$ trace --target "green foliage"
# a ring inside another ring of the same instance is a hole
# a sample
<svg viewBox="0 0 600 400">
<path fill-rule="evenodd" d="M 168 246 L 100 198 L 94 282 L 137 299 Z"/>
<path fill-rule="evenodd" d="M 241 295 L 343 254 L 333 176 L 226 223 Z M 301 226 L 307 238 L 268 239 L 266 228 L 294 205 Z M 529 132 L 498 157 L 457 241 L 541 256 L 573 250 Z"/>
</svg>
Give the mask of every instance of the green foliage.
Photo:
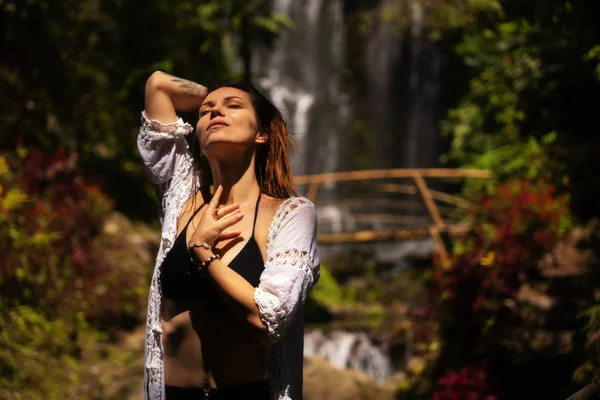
<svg viewBox="0 0 600 400">
<path fill-rule="evenodd" d="M 531 179 L 541 178 L 572 193 L 574 212 L 585 220 L 599 212 L 598 206 L 589 201 L 590 193 L 599 193 L 600 187 L 595 180 L 584 178 L 598 157 L 598 146 L 593 145 L 600 119 L 588 99 L 600 96 L 600 87 L 598 83 L 600 35 L 589 33 L 588 27 L 594 25 L 591 15 L 600 11 L 598 3 L 585 2 L 576 4 L 567 1 L 553 0 L 542 10 L 533 5 L 522 8 L 507 6 L 501 12 L 489 13 L 476 24 L 460 26 L 461 39 L 454 49 L 470 73 L 469 85 L 457 107 L 450 110 L 441 128 L 451 139 L 451 149 L 441 160 L 451 165 L 491 169 L 496 178 L 485 183 L 477 182 L 467 189 L 479 189 L 482 185 L 491 193 L 497 184 L 516 177 Z"/>
<path fill-rule="evenodd" d="M 219 0 L 201 1 L 179 1 L 176 6 L 165 0 L 155 0 L 149 3 L 136 1 L 90 2 L 81 0 L 49 1 L 21 1 L 8 0 L 0 2 L 3 59 L 0 63 L 0 105 L 0 149 L 11 150 L 17 143 L 25 147 L 34 146 L 51 153 L 62 147 L 68 152 L 77 152 L 87 177 L 98 183 L 109 193 L 119 209 L 131 216 L 155 219 L 155 208 L 151 198 L 153 194 L 143 174 L 143 168 L 135 143 L 135 133 L 139 125 L 145 82 L 152 72 L 158 69 L 185 77 L 208 86 L 239 79 L 242 75 L 236 69 L 240 42 L 249 38 L 261 43 L 271 43 L 279 30 L 290 26 L 290 21 L 279 15 L 272 15 L 264 10 L 263 1 Z"/>
<path fill-rule="evenodd" d="M 325 305 L 337 305 L 344 302 L 344 295 L 339 285 L 329 270 L 325 265 L 321 265 L 320 277 L 318 282 L 309 295 L 315 302 Z"/>
<path fill-rule="evenodd" d="M 523 135 L 522 124 L 525 119 L 527 103 L 523 101 L 524 92 L 534 90 L 539 87 L 542 72 L 537 48 L 528 44 L 527 39 L 534 29 L 525 21 L 499 23 L 492 29 L 486 29 L 476 34 L 466 34 L 457 48 L 457 53 L 463 57 L 465 64 L 477 71 L 477 75 L 471 79 L 470 89 L 457 108 L 450 110 L 443 124 L 443 131 L 452 137 L 451 150 L 443 159 L 470 168 L 490 169 L 495 173 L 496 180 L 485 182 L 487 188 L 493 190 L 496 184 L 508 178 L 522 176 L 532 179 L 547 175 L 549 162 L 548 147 L 556 141 L 556 132 L 545 133 L 539 137 Z"/>
<path fill-rule="evenodd" d="M 140 230 L 136 228 L 134 244 L 123 230 L 111 235 L 103 231 L 109 216 L 113 224 L 113 203 L 130 217 L 156 220 L 154 193 L 144 174 L 135 142 L 147 76 L 159 69 L 211 86 L 242 78 L 238 68 L 240 52 L 246 65 L 250 62 L 243 50 L 252 38 L 253 42 L 270 45 L 280 30 L 292 27 L 290 20 L 281 15 L 270 14 L 263 0 L 234 0 L 180 1 L 175 5 L 167 0 L 139 1 L 94 1 L 4 0 L 0 2 L 1 25 L 0 100 L 0 249 L 3 255 L 0 271 L 2 306 L 0 310 L 0 384 L 3 398 L 25 399 L 68 398 L 87 399 L 126 398 L 119 382 L 125 365 L 131 364 L 131 351 L 116 352 L 113 343 L 118 332 L 143 321 L 152 257 L 141 257 L 148 249 L 139 249 Z M 132 380 L 139 387 L 139 374 Z"/>
<path fill-rule="evenodd" d="M 600 185 L 595 173 L 600 155 L 597 132 L 600 121 L 597 100 L 600 96 L 600 35 L 596 28 L 600 5 L 597 1 L 550 0 L 545 2 L 504 2 L 492 0 L 457 0 L 409 2 L 390 1 L 363 19 L 364 23 L 394 23 L 398 34 L 407 34 L 409 28 L 420 28 L 438 42 L 442 50 L 453 48 L 445 54 L 452 69 L 449 74 L 455 80 L 445 88 L 460 100 L 452 104 L 441 126 L 450 143 L 450 148 L 441 161 L 452 167 L 490 169 L 495 177 L 489 180 L 468 180 L 463 192 L 473 200 L 474 208 L 466 211 L 473 223 L 473 231 L 465 237 L 452 242 L 451 258 L 455 261 L 449 271 L 436 266 L 430 280 L 436 289 L 430 299 L 430 312 L 435 313 L 444 345 L 442 353 L 436 360 L 437 399 L 464 398 L 485 398 L 492 393 L 500 393 L 509 386 L 500 375 L 513 369 L 511 355 L 504 350 L 505 333 L 515 324 L 507 305 L 513 303 L 518 285 L 536 280 L 538 260 L 578 222 L 600 216 Z M 580 383 L 589 381 L 593 370 L 598 368 L 598 309 L 594 305 L 581 315 L 587 323 L 587 361 L 575 374 Z M 588 307 L 585 299 L 579 306 Z M 454 56 L 461 62 L 456 67 Z"/>
<path fill-rule="evenodd" d="M 119 381 L 114 368 L 108 372 L 96 365 L 113 362 L 124 368 L 131 364 L 131 351 L 115 351 L 111 342 L 117 331 L 140 322 L 144 316 L 148 279 L 145 273 L 150 267 L 138 258 L 127 238 L 106 236 L 102 230 L 106 218 L 111 211 L 111 203 L 97 187 L 86 183 L 77 165 L 77 154 L 67 156 L 61 151 L 49 156 L 36 149 L 17 148 L 16 154 L 0 153 L 0 251 L 4 255 L 0 269 L 0 291 L 2 295 L 0 313 L 0 385 L 4 393 L 15 399 L 78 398 L 85 399 L 122 398 L 119 391 L 127 389 L 114 383 Z"/>
<path fill-rule="evenodd" d="M 71 318 L 49 319 L 37 310 L 27 306 L 18 306 L 6 311 L 6 305 L 2 304 L 3 310 L 0 314 L 0 383 L 3 399 L 89 399 L 123 398 L 131 388 L 122 380 L 127 374 L 131 374 L 133 353 L 125 348 L 117 349 L 107 342 L 106 336 L 95 331 L 89 327 L 82 314 L 75 314 Z M 137 376 L 133 378 L 139 380 Z"/>
<path fill-rule="evenodd" d="M 21 157 L 6 154 L 0 158 L 3 171 L 0 175 L 0 250 L 5 257 L 0 272 L 0 286 L 6 307 L 29 305 L 51 317 L 65 310 L 84 313 L 86 320 L 99 324 L 107 323 L 107 329 L 113 329 L 119 326 L 119 320 L 138 319 L 145 300 L 144 291 L 146 276 L 134 274 L 118 265 L 109 256 L 107 250 L 118 251 L 124 244 L 100 242 L 102 224 L 111 209 L 111 203 L 96 186 L 86 184 L 77 165 L 77 155 L 73 153 L 69 156 L 60 151 L 52 156 L 44 156 L 39 150 L 31 149 Z"/>
<path fill-rule="evenodd" d="M 600 80 L 600 45 L 595 45 L 584 55 L 584 59 L 585 61 L 589 61 L 596 62 L 597 64 L 594 69 L 594 77 L 598 80 Z"/>
<path fill-rule="evenodd" d="M 408 2 L 404 0 L 392 0 L 384 3 L 379 7 L 362 13 L 360 20 L 364 29 L 369 25 L 384 23 L 393 28 L 396 34 L 402 34 L 417 20 L 423 19 L 423 24 L 429 31 L 429 35 L 432 40 L 437 40 L 443 37 L 448 31 L 460 29 L 468 30 L 475 29 L 485 18 L 502 16 L 504 14 L 500 0 L 424 0 L 417 2 Z"/>
<path fill-rule="evenodd" d="M 586 337 L 585 350 L 586 357 L 584 362 L 580 365 L 574 373 L 574 380 L 580 384 L 586 384 L 598 378 L 598 368 L 600 368 L 600 290 L 595 290 L 592 306 L 586 309 L 580 313 L 579 317 L 586 322 L 583 331 Z"/>
<path fill-rule="evenodd" d="M 68 388 L 72 387 L 78 377 L 72 373 L 72 366 L 78 362 L 74 356 L 79 353 L 77 340 L 71 340 L 71 334 L 85 336 L 89 334 L 84 321 L 80 318 L 74 326 L 59 319 L 49 321 L 41 314 L 28 306 L 19 306 L 0 316 L 2 351 L 0 355 L 0 365 L 2 365 L 2 375 L 0 383 L 4 391 L 11 393 L 15 398 L 19 398 L 18 393 L 25 398 L 42 398 L 45 393 L 50 398 L 67 397 Z M 46 379 L 46 374 L 52 374 L 54 379 Z"/>
<path fill-rule="evenodd" d="M 504 347 L 507 329 L 516 322 L 507 305 L 515 301 L 521 284 L 531 281 L 538 271 L 538 262 L 572 229 L 567 195 L 556 195 L 555 188 L 542 183 L 531 183 L 526 180 L 514 180 L 498 187 L 494 195 L 481 194 L 469 212 L 471 231 L 464 237 L 456 239 L 454 250 L 451 255 L 452 265 L 447 269 L 440 265 L 436 266 L 431 277 L 430 311 L 440 323 L 443 365 L 446 370 L 439 380 L 437 394 L 440 399 L 461 398 L 456 396 L 475 390 L 481 395 L 501 394 L 508 373 L 514 360 Z"/>
</svg>

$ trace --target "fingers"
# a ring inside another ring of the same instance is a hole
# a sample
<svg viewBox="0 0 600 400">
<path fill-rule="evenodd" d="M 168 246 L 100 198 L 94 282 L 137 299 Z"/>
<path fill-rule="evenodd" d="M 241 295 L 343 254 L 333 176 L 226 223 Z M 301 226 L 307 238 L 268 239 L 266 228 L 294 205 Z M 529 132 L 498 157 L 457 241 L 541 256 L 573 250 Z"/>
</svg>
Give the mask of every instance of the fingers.
<svg viewBox="0 0 600 400">
<path fill-rule="evenodd" d="M 240 208 L 238 203 L 231 204 L 217 209 L 218 203 L 219 205 L 220 198 L 223 192 L 223 188 L 220 184 L 215 191 L 213 196 L 207 207 L 207 211 L 214 216 L 215 220 L 218 220 L 234 212 Z"/>
<path fill-rule="evenodd" d="M 207 207 L 211 212 L 212 213 L 213 213 L 217 206 L 220 199 L 220 197 L 223 191 L 222 185 L 219 185 L 215 191 L 213 196 Z"/>
<path fill-rule="evenodd" d="M 219 224 L 219 227 L 224 230 L 226 228 L 231 226 L 242 220 L 244 216 L 244 215 L 239 209 L 223 217 L 218 220 Z"/>
<path fill-rule="evenodd" d="M 230 232 L 224 232 L 219 235 L 218 240 L 222 240 L 233 239 L 240 236 L 243 233 L 240 231 L 232 231 Z"/>
<path fill-rule="evenodd" d="M 218 220 L 233 212 L 240 209 L 238 208 L 240 207 L 238 203 L 236 203 L 217 209 L 215 212 Z"/>
</svg>

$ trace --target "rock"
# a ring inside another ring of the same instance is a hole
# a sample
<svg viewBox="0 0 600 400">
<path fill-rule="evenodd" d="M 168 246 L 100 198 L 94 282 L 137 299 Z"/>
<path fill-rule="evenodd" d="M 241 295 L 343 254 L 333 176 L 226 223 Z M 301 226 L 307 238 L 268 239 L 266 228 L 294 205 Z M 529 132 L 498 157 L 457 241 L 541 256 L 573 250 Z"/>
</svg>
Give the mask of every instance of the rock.
<svg viewBox="0 0 600 400">
<path fill-rule="evenodd" d="M 355 371 L 340 369 L 333 366 L 326 361 L 322 359 L 314 357 L 305 357 L 304 362 L 304 373 L 303 400 L 367 400 L 371 399 L 384 400 L 391 400 L 395 399 L 395 392 L 393 387 L 380 385 L 375 382 L 365 374 Z"/>
<path fill-rule="evenodd" d="M 121 268 L 125 267 L 132 271 L 144 273 L 148 271 L 152 271 L 160 240 L 160 233 L 145 224 L 131 221 L 125 216 L 117 212 L 112 212 L 106 219 L 103 225 L 102 234 L 99 239 L 104 247 L 108 250 L 106 254 L 112 264 L 117 265 Z"/>
<path fill-rule="evenodd" d="M 599 263 L 597 253 L 600 243 L 600 222 L 597 220 L 592 220 L 587 226 L 574 228 L 565 239 L 560 241 L 549 254 L 542 259 L 539 266 L 543 276 L 550 278 L 554 278 L 578 276 L 588 273 L 593 266 Z"/>
<path fill-rule="evenodd" d="M 555 301 L 551 297 L 544 293 L 536 290 L 526 283 L 520 286 L 517 296 L 517 300 L 530 304 L 542 310 L 547 311 L 553 306 Z"/>
<path fill-rule="evenodd" d="M 538 356 L 549 357 L 557 357 L 571 354 L 575 346 L 575 338 L 576 332 L 573 330 L 557 330 L 551 331 L 542 329 L 522 328 L 515 328 L 504 341 L 504 345 L 513 350 L 516 354 L 525 355 L 528 357 Z"/>
</svg>

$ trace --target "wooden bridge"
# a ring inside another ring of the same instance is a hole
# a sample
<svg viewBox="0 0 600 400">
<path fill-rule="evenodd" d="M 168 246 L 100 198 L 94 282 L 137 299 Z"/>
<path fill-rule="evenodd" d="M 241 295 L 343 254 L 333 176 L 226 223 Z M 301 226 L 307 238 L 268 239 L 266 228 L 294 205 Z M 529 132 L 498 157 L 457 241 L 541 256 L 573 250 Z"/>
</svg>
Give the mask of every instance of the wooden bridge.
<svg viewBox="0 0 600 400">
<path fill-rule="evenodd" d="M 439 188 L 457 189 L 461 179 L 488 179 L 492 177 L 491 171 L 472 169 L 381 169 L 328 173 L 295 177 L 295 182 L 300 192 L 317 204 L 320 211 L 329 206 L 343 211 L 343 217 L 352 221 L 354 228 L 322 229 L 330 217 L 319 214 L 320 232 L 318 238 L 319 242 L 324 244 L 392 241 L 415 238 L 431 237 L 434 241 L 443 264 L 449 266 L 448 254 L 442 239 L 442 234 L 457 235 L 464 233 L 468 229 L 464 223 L 456 218 L 458 209 L 469 207 L 469 202 L 455 195 L 447 193 Z"/>
</svg>

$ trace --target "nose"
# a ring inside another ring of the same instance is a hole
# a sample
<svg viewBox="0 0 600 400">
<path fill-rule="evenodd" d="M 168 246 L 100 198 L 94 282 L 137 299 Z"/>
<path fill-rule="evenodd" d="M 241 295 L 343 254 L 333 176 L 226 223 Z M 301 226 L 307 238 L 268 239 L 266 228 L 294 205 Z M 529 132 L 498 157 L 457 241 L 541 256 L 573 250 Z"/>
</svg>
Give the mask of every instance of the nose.
<svg viewBox="0 0 600 400">
<path fill-rule="evenodd" d="M 218 116 L 222 116 L 224 115 L 222 109 L 220 105 L 216 105 L 212 107 L 210 111 L 210 118 L 212 119 Z"/>
</svg>

